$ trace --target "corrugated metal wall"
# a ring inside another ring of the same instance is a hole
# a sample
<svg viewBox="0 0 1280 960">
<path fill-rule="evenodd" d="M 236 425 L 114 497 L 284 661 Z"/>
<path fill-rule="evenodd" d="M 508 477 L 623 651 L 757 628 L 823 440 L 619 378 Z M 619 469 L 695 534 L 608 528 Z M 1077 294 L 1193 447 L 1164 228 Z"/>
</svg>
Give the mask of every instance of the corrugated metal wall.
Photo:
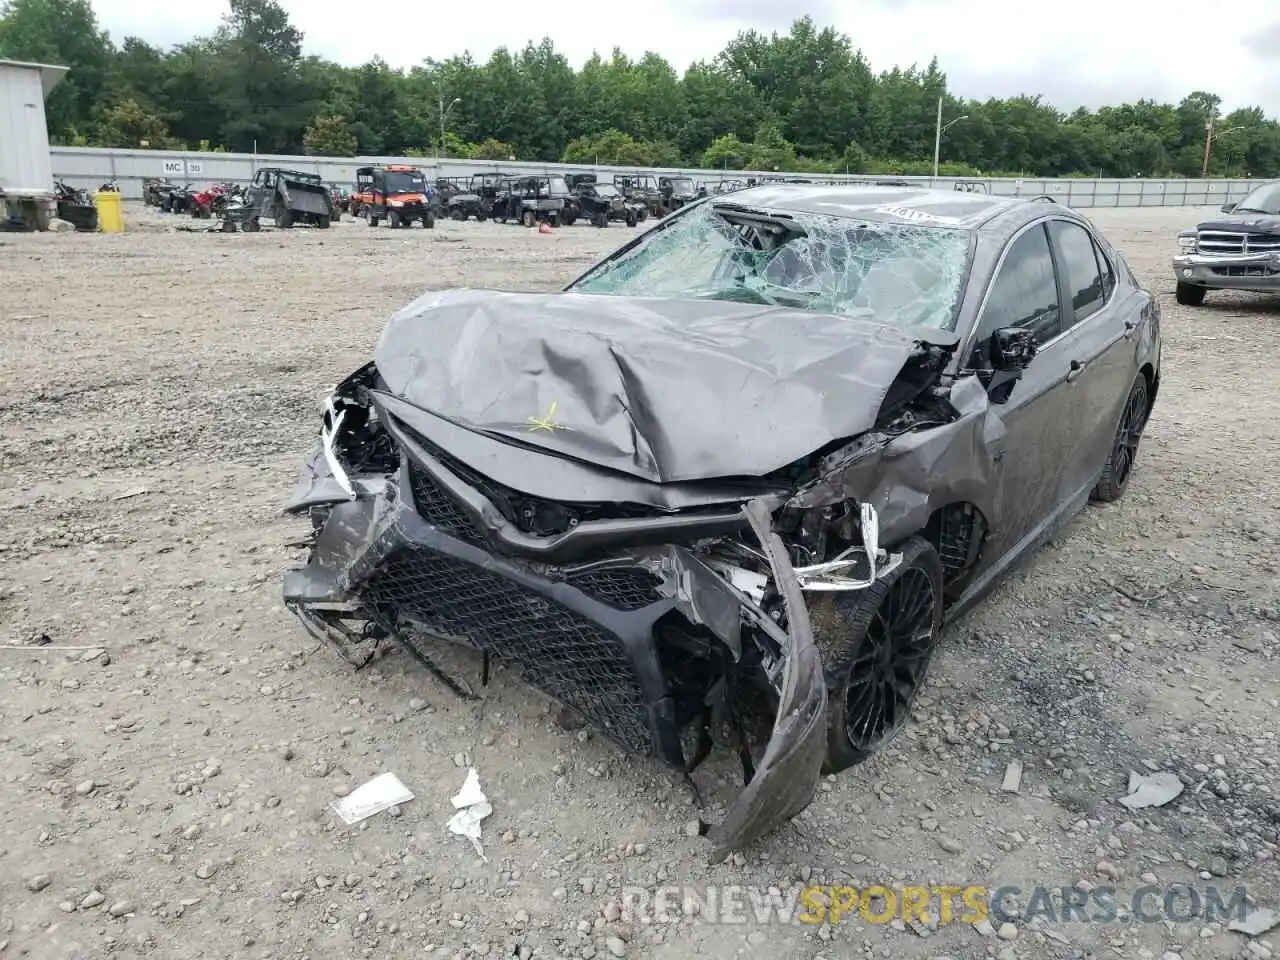
<svg viewBox="0 0 1280 960">
<path fill-rule="evenodd" d="M 44 107 L 44 97 L 40 71 L 31 68 L 0 64 L 0 189 L 11 192 L 46 192 L 52 189 L 52 167 Z"/>
<path fill-rule="evenodd" d="M 95 187 L 108 179 L 116 179 L 127 198 L 140 199 L 144 177 L 167 177 L 177 182 L 211 183 L 219 181 L 248 182 L 258 167 L 281 166 L 317 174 L 332 182 L 350 186 L 358 166 L 376 163 L 409 163 L 420 167 L 430 176 L 462 176 L 493 170 L 515 174 L 560 173 L 571 171 L 593 171 L 608 179 L 614 174 L 636 169 L 601 166 L 527 163 L 393 157 L 359 158 L 307 157 L 54 147 L 52 153 L 55 176 L 79 187 Z M 1241 199 L 1258 181 L 1232 180 L 1091 179 L 1087 178 L 1031 179 L 893 177 L 924 185 L 933 184 L 943 189 L 976 190 L 997 195 L 1030 197 L 1045 193 L 1073 207 L 1162 206 L 1189 206 L 1216 205 Z M 657 169 L 644 171 L 657 175 L 682 174 L 703 181 L 779 175 L 775 172 Z M 810 179 L 824 181 L 873 181 L 883 178 L 801 174 Z"/>
</svg>

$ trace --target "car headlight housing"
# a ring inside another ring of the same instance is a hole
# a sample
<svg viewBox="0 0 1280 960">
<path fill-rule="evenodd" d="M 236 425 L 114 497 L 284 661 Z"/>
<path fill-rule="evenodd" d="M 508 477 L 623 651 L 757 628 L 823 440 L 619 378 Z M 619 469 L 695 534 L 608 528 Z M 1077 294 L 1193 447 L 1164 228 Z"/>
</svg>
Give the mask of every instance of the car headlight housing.
<svg viewBox="0 0 1280 960">
<path fill-rule="evenodd" d="M 1182 235 L 1177 238 L 1178 242 L 1179 248 L 1185 251 L 1194 250 L 1196 246 L 1197 240 L 1196 235 L 1193 234 L 1189 235 Z"/>
<path fill-rule="evenodd" d="M 403 207 L 403 201 L 394 199 L 388 202 L 388 205 L 392 207 Z"/>
</svg>

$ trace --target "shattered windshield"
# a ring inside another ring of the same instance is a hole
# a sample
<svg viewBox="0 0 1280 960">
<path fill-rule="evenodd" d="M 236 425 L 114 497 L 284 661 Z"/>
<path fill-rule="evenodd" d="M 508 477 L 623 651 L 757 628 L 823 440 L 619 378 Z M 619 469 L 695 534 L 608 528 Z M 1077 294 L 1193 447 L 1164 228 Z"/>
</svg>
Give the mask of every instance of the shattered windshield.
<svg viewBox="0 0 1280 960">
<path fill-rule="evenodd" d="M 401 194 L 422 193 L 426 192 L 426 184 L 423 175 L 404 172 L 387 172 L 385 176 L 385 191 L 389 194 Z"/>
<path fill-rule="evenodd" d="M 1250 193 L 1233 209 L 1233 213 L 1256 213 L 1274 215 L 1280 215 L 1280 183 L 1270 183 L 1257 188 Z"/>
<path fill-rule="evenodd" d="M 724 202 L 702 203 L 645 236 L 638 244 L 594 269 L 571 287 L 574 292 L 620 296 L 647 296 L 724 300 L 782 306 L 907 326 L 954 330 L 956 311 L 968 266 L 971 236 L 967 230 L 911 223 L 866 221 L 808 214 L 784 214 L 753 210 Z"/>
</svg>

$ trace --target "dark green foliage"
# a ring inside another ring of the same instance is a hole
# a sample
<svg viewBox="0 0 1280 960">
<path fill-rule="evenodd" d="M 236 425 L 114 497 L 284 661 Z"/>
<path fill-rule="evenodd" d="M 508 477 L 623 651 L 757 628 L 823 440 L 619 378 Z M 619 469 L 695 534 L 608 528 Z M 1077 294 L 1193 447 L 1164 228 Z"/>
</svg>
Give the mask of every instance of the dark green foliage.
<svg viewBox="0 0 1280 960">
<path fill-rule="evenodd" d="M 65 64 L 73 69 L 47 105 L 51 132 L 58 142 L 112 146 L 201 146 L 267 153 L 316 153 L 340 148 L 365 154 L 474 156 L 503 159 L 669 165 L 862 173 L 930 173 L 938 98 L 942 97 L 944 121 L 966 116 L 945 130 L 941 154 L 943 175 L 1199 176 L 1203 160 L 1206 122 L 1212 115 L 1218 132 L 1209 169 L 1214 176 L 1276 176 L 1280 169 L 1280 126 L 1254 107 L 1220 115 L 1219 97 L 1197 90 L 1176 106 L 1145 101 L 1064 115 L 1032 95 L 981 102 L 952 97 L 938 62 L 875 74 L 852 39 L 803 17 L 784 35 L 743 32 L 712 60 L 691 64 L 682 75 L 656 53 L 633 60 L 617 50 L 595 56 L 577 71 L 547 38 L 515 52 L 501 47 L 481 64 L 466 54 L 400 71 L 377 59 L 352 69 L 302 54 L 303 37 L 276 0 L 229 0 L 230 11 L 215 34 L 165 51 L 130 36 L 117 49 L 97 23 L 88 0 L 9 0 L 0 3 L 0 56 Z"/>
</svg>

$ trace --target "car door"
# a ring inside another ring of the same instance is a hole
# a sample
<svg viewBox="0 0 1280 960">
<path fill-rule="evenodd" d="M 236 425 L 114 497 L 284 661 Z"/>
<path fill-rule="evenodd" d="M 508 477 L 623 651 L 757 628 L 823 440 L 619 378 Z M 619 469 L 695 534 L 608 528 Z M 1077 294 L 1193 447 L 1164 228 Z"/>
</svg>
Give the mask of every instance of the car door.
<svg viewBox="0 0 1280 960">
<path fill-rule="evenodd" d="M 1058 499 L 1069 500 L 1086 492 L 1095 483 L 1112 448 L 1117 423 L 1137 370 L 1135 332 L 1139 309 L 1127 298 L 1118 298 L 1115 269 L 1084 223 L 1055 217 L 1048 226 L 1060 275 L 1064 307 L 1062 340 L 1072 354 L 1070 414 L 1077 427 L 1071 433 L 1060 482 Z"/>
<path fill-rule="evenodd" d="M 1073 355 L 1060 340 L 1063 309 L 1060 286 L 1044 219 L 1023 228 L 1004 249 L 980 310 L 974 341 L 973 367 L 988 368 L 987 352 L 991 334 L 1008 326 L 1034 329 L 1040 350 L 1012 387 L 997 387 L 990 392 L 991 410 L 1004 426 L 1004 438 L 996 447 L 996 485 L 993 515 L 988 518 L 988 548 L 984 548 L 984 565 L 995 562 L 1034 538 L 1055 510 L 1063 457 L 1063 436 L 1070 433 L 1068 382 Z"/>
</svg>

